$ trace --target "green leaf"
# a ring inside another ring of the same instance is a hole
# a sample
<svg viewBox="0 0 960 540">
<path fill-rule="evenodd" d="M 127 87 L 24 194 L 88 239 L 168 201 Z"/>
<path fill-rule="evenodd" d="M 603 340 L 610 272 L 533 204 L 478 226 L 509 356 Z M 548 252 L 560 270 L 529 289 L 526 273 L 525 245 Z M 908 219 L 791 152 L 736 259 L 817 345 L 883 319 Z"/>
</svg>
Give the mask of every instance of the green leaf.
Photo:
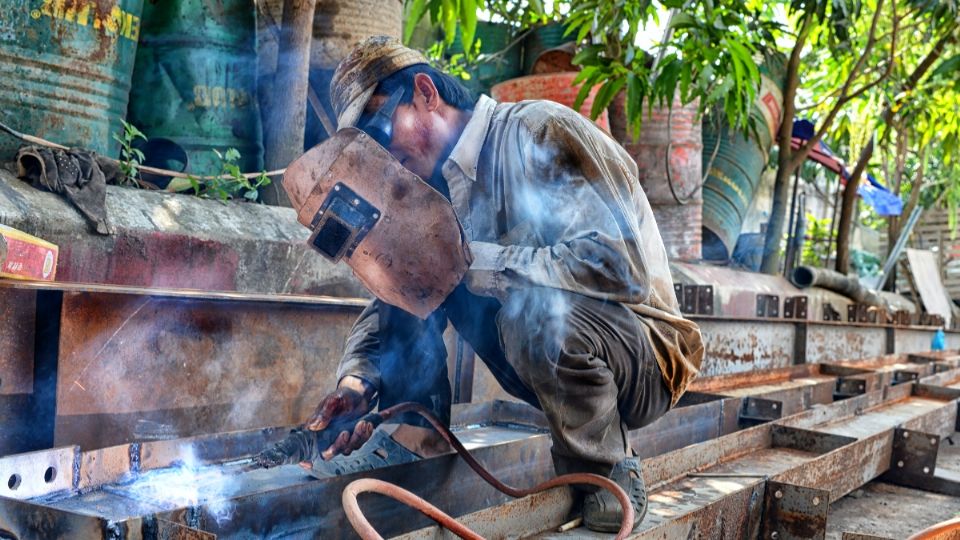
<svg viewBox="0 0 960 540">
<path fill-rule="evenodd" d="M 227 162 L 233 162 L 237 161 L 240 157 L 239 151 L 235 148 L 228 148 L 223 158 Z"/>
<path fill-rule="evenodd" d="M 594 85 L 592 81 L 588 77 L 588 80 L 583 82 L 580 87 L 572 107 L 574 110 L 579 111 L 587 97 L 588 97 Z"/>
<path fill-rule="evenodd" d="M 633 128 L 633 138 L 635 139 L 639 136 L 639 132 L 641 120 L 642 100 L 642 95 L 641 80 L 634 72 L 630 72 L 627 76 L 626 112 L 628 124 Z"/>
<path fill-rule="evenodd" d="M 477 24 L 477 5 L 476 0 L 460 0 L 460 19 L 461 37 L 465 53 L 469 57 L 473 57 L 473 46 Z"/>
<path fill-rule="evenodd" d="M 453 44 L 456 35 L 456 31 L 458 14 L 458 3 L 454 0 L 442 0 L 440 13 L 441 25 L 444 32 L 444 42 L 447 47 Z"/>
<path fill-rule="evenodd" d="M 584 47 L 573 57 L 572 62 L 575 65 L 589 65 L 597 63 L 598 58 L 600 53 L 606 49 L 603 45 L 588 45 Z"/>
<path fill-rule="evenodd" d="M 609 80 L 602 86 L 596 95 L 590 113 L 591 119 L 597 119 L 609 105 L 613 99 L 626 83 L 626 77 L 618 77 L 617 79 Z"/>
<path fill-rule="evenodd" d="M 409 44 L 416 26 L 426 13 L 428 4 L 427 0 L 413 0 L 409 3 L 410 7 L 407 17 L 404 22 L 403 37 L 403 42 Z"/>
<path fill-rule="evenodd" d="M 697 27 L 698 24 L 694 17 L 686 13 L 679 12 L 674 14 L 670 21 L 669 29 L 675 30 L 685 28 Z"/>
<path fill-rule="evenodd" d="M 529 0 L 529 6 L 531 10 L 535 15 L 540 16 L 545 15 L 545 11 L 544 6 L 542 0 Z"/>
<path fill-rule="evenodd" d="M 939 66 L 931 72 L 931 78 L 939 77 L 940 76 L 953 74 L 953 72 L 960 70 L 960 54 L 952 57 L 941 62 Z"/>
</svg>

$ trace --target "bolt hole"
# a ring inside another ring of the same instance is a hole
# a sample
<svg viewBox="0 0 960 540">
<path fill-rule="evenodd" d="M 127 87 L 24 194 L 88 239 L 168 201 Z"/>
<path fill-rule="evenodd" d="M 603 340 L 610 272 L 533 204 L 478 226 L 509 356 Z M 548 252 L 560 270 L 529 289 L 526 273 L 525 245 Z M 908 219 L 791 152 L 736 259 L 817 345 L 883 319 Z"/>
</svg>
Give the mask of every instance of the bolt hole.
<svg viewBox="0 0 960 540">
<path fill-rule="evenodd" d="M 56 478 L 57 473 L 56 468 L 51 466 L 46 469 L 44 475 L 44 481 L 47 483 L 52 483 Z"/>
<path fill-rule="evenodd" d="M 16 474 L 12 474 L 9 478 L 7 485 L 10 490 L 17 490 L 21 483 L 21 479 L 20 475 Z"/>
</svg>

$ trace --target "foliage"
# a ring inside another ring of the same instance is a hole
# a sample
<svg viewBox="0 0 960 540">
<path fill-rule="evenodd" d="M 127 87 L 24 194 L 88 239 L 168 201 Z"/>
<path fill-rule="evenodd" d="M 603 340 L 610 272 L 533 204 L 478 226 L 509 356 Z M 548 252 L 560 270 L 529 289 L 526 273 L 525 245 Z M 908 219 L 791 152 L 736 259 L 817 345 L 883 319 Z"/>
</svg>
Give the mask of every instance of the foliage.
<svg viewBox="0 0 960 540">
<path fill-rule="evenodd" d="M 231 148 L 222 153 L 215 149 L 214 151 L 221 163 L 221 170 L 217 176 L 201 180 L 192 176 L 188 177 L 195 195 L 206 198 L 216 198 L 223 201 L 239 197 L 251 201 L 257 201 L 259 193 L 258 189 L 272 183 L 264 171 L 252 181 L 244 176 L 237 162 L 241 155 L 235 148 Z"/>
<path fill-rule="evenodd" d="M 781 28 L 766 3 L 758 1 L 728 0 L 628 0 L 619 2 L 593 1 L 574 2 L 567 23 L 579 42 L 591 36 L 590 43 L 582 48 L 575 61 L 582 69 L 579 80 L 584 82 L 578 100 L 578 105 L 594 85 L 600 85 L 591 114 L 597 116 L 621 89 L 627 89 L 627 118 L 636 134 L 640 126 L 642 106 L 670 104 L 676 95 L 686 104 L 698 98 L 701 112 L 715 106 L 722 110 L 729 125 L 744 128 L 754 127 L 750 112 L 760 81 L 758 65 L 766 53 L 773 52 L 774 41 Z M 649 24 L 658 22 L 658 11 L 671 9 L 664 40 L 651 51 L 639 51 L 634 43 L 637 32 Z"/>
<path fill-rule="evenodd" d="M 807 213 L 806 218 L 807 225 L 806 234 L 806 239 L 803 245 L 801 257 L 802 264 L 810 266 L 821 267 L 825 265 L 832 253 L 830 236 L 831 226 L 831 218 L 817 219 L 812 213 Z"/>
<path fill-rule="evenodd" d="M 121 119 L 123 129 L 122 133 L 115 133 L 111 136 L 121 145 L 120 161 L 119 162 L 122 175 L 121 184 L 129 183 L 136 184 L 139 176 L 139 166 L 144 162 L 144 155 L 142 151 L 132 146 L 137 139 L 141 139 L 146 140 L 146 136 L 137 128 L 133 125 Z"/>
<path fill-rule="evenodd" d="M 479 57 L 477 53 L 481 44 L 479 40 L 475 40 L 472 53 L 469 55 L 462 53 L 446 54 L 446 47 L 443 41 L 435 42 L 425 53 L 431 65 L 436 68 L 454 77 L 460 78 L 462 80 L 471 80 L 471 75 L 469 68 L 471 64 L 467 59 Z"/>
<path fill-rule="evenodd" d="M 408 7 L 407 17 L 404 22 L 403 37 L 404 43 L 409 43 L 416 26 L 428 12 L 432 22 L 439 23 L 443 30 L 445 47 L 449 47 L 454 41 L 458 24 L 461 31 L 461 37 L 466 55 L 470 56 L 474 50 L 473 45 L 477 23 L 477 10 L 483 6 L 477 4 L 477 0 L 406 0 Z"/>
<path fill-rule="evenodd" d="M 494 17 L 498 17 L 504 21 L 519 25 L 520 28 L 528 28 L 559 21 L 562 19 L 563 14 L 569 11 L 571 2 L 567 1 L 553 1 L 549 6 L 541 0 L 488 0 L 485 4 L 488 12 Z"/>
</svg>

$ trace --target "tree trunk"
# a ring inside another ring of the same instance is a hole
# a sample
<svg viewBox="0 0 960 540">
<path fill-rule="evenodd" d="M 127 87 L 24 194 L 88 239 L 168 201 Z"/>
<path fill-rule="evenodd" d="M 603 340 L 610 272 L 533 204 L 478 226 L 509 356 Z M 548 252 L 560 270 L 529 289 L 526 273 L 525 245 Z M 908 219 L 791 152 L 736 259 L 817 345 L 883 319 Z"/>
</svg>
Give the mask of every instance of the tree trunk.
<svg viewBox="0 0 960 540">
<path fill-rule="evenodd" d="M 312 32 L 315 9 L 315 0 L 286 0 L 284 6 L 274 87 L 275 88 L 272 121 L 265 128 L 265 161 L 268 169 L 284 168 L 303 153 L 307 99 L 310 49 L 312 41 Z M 279 183 L 272 183 L 263 194 L 264 203 L 290 206 L 290 202 Z"/>
<path fill-rule="evenodd" d="M 782 238 L 791 176 L 799 165 L 794 165 L 794 152 L 791 147 L 792 137 L 792 128 L 796 107 L 796 93 L 799 82 L 799 69 L 802 51 L 812 23 L 813 15 L 809 14 L 804 19 L 786 67 L 787 74 L 783 94 L 783 114 L 777 135 L 778 152 L 778 164 L 773 193 L 773 203 L 764 241 L 763 256 L 760 271 L 767 274 L 775 274 L 779 271 L 780 255 L 780 243 Z"/>
<path fill-rule="evenodd" d="M 874 149 L 874 141 L 872 137 L 868 144 L 862 149 L 854 171 L 843 190 L 843 202 L 841 210 L 837 240 L 837 249 L 836 270 L 841 273 L 846 273 L 849 268 L 849 243 L 852 235 L 853 213 L 860 177 L 871 157 Z M 917 67 L 899 91 L 899 95 L 909 95 L 928 71 L 942 54 L 946 44 L 957 39 L 953 34 L 956 26 L 950 28 L 949 32 L 936 43 L 928 54 Z M 900 98 L 896 102 L 887 105 L 881 116 L 881 123 L 889 124 L 904 98 Z"/>
</svg>

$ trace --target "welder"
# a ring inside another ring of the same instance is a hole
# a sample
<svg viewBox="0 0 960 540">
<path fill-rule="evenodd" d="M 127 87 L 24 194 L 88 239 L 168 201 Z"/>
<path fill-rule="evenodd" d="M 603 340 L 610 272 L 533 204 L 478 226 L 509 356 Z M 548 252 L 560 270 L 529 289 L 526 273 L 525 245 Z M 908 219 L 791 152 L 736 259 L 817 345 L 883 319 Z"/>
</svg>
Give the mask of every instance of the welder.
<svg viewBox="0 0 960 540">
<path fill-rule="evenodd" d="M 364 310 L 351 331 L 338 372 L 338 387 L 323 400 L 306 426 L 313 431 L 404 401 L 420 402 L 448 424 L 452 402 L 443 335 L 448 323 L 474 350 L 505 391 L 543 411 L 552 434 L 552 455 L 557 473 L 590 472 L 612 478 L 629 494 L 639 521 L 646 512 L 646 496 L 639 464 L 628 442 L 628 432 L 652 423 L 675 405 L 700 366 L 704 350 L 699 329 L 679 313 L 665 250 L 633 159 L 610 136 L 575 111 L 547 100 L 500 104 L 486 96 L 476 98 L 455 79 L 431 67 L 423 55 L 386 36 L 364 40 L 337 66 L 329 90 L 344 147 L 317 149 L 289 169 L 283 182 L 303 223 L 314 229 L 310 242 L 330 259 L 345 259 L 377 298 Z M 583 524 L 595 531 L 617 531 L 622 511 L 610 492 L 583 490 Z M 394 427 L 390 439 L 422 457 L 442 448 L 419 417 L 410 416 Z M 359 450 L 375 431 L 364 421 L 349 432 L 343 430 L 323 453 L 324 460 Z M 386 213 L 408 197 L 409 186 L 423 185 L 423 200 L 441 202 L 391 216 Z M 451 285 L 426 289 L 396 285 L 404 274 Z M 352 176 L 383 185 L 364 196 L 344 178 Z M 322 160 L 340 160 L 337 175 L 309 168 Z M 380 153 L 399 165 L 397 174 L 378 162 Z M 351 155 L 346 147 L 368 143 L 373 150 Z M 419 264 L 419 271 L 397 270 L 401 264 Z M 443 243 L 437 239 L 451 235 L 460 241 Z"/>
</svg>

